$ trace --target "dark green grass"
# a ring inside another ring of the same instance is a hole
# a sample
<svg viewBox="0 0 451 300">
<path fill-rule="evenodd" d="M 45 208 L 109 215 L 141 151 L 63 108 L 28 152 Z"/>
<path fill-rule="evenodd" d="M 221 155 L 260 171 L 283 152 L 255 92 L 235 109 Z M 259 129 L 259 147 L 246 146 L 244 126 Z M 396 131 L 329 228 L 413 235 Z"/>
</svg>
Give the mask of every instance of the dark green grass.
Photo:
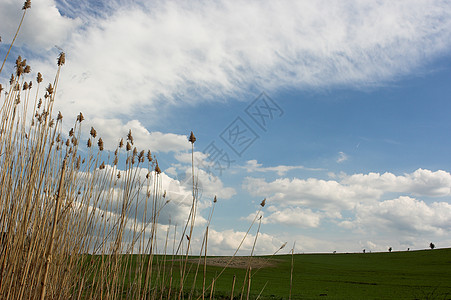
<svg viewBox="0 0 451 300">
<path fill-rule="evenodd" d="M 451 299 L 451 249 L 436 249 L 419 251 L 382 253 L 328 254 L 299 254 L 294 256 L 294 265 L 292 299 Z M 252 270 L 250 298 L 255 299 L 261 293 L 260 299 L 288 299 L 290 283 L 291 255 L 280 255 L 273 257 L 267 258 L 277 262 L 275 266 Z M 246 276 L 246 269 L 238 269 L 228 267 L 216 282 L 214 292 L 215 299 L 230 299 L 233 276 L 236 276 L 234 299 L 240 299 L 243 281 Z M 189 273 L 184 284 L 185 290 L 183 298 L 188 299 L 192 286 L 197 263 L 188 263 Z M 179 257 L 173 265 L 172 280 L 172 287 L 176 289 L 180 286 L 180 268 L 181 262 Z M 195 290 L 192 299 L 197 299 L 201 296 L 203 276 L 203 268 L 201 264 L 197 278 Z M 207 274 L 206 278 L 207 288 L 211 283 L 213 278 L 222 271 L 222 267 L 207 266 Z M 162 273 L 157 271 L 158 261 L 162 261 L 163 256 L 155 256 L 152 280 L 155 284 Z M 132 271 L 139 256 L 131 257 Z M 167 260 L 166 268 L 167 272 L 172 264 Z M 210 290 L 206 290 L 206 299 L 210 297 Z M 130 288 L 125 280 L 124 290 Z M 247 299 L 245 293 L 242 299 Z M 164 275 L 168 279 L 168 272 Z"/>
<path fill-rule="evenodd" d="M 303 254 L 294 256 L 294 266 L 292 299 L 451 299 L 451 249 L 436 249 L 432 250 L 402 252 L 354 254 Z M 251 293 L 255 297 L 262 291 L 261 298 L 268 299 L 287 299 L 289 294 L 289 286 L 291 262 L 291 255 L 275 256 L 278 261 L 277 267 L 263 268 L 258 271 L 252 279 Z M 244 279 L 246 270 L 240 269 L 228 269 L 221 277 L 216 286 L 215 295 L 230 295 L 233 274 L 237 276 L 236 296 L 241 289 L 241 284 Z M 220 272 L 221 268 L 208 267 L 210 276 Z M 209 276 L 207 280 L 211 280 Z"/>
</svg>

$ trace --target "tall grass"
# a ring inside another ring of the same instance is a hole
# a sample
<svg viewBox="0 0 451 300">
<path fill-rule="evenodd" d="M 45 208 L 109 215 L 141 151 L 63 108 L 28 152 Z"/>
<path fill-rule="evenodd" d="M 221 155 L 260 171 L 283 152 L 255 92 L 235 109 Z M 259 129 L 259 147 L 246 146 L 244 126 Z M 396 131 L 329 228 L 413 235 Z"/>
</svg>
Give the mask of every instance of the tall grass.
<svg viewBox="0 0 451 300">
<path fill-rule="evenodd" d="M 0 299 L 154 299 L 214 297 L 214 283 L 221 273 L 208 286 L 205 280 L 208 232 L 216 200 L 215 196 L 202 242 L 197 268 L 189 262 L 198 203 L 194 161 L 192 161 L 192 202 L 189 215 L 177 241 L 177 226 L 167 226 L 165 234 L 160 234 L 159 216 L 169 201 L 162 187 L 161 169 L 150 150 L 140 150 L 135 147 L 132 132 L 119 141 L 114 152 L 105 152 L 103 140 L 92 127 L 87 135 L 82 132 L 83 114 L 79 112 L 68 134 L 63 132 L 63 115 L 53 112 L 61 72 L 66 58 L 63 52 L 58 56 L 55 78 L 43 89 L 43 77 L 39 72 L 35 81 L 29 81 L 31 67 L 19 56 L 15 63 L 15 71 L 5 89 L 0 85 L 0 216 L 1 247 L 0 266 Z M 24 3 L 24 12 L 17 31 L 3 62 L 3 68 L 27 10 L 32 5 L 29 0 Z M 195 293 L 195 283 L 202 263 L 203 267 L 202 290 Z M 236 251 L 240 248 L 259 215 L 259 211 Z M 188 284 L 186 275 L 195 273 L 193 284 Z M 249 299 L 251 271 L 249 266 L 247 295 Z M 192 156 L 196 139 L 191 132 Z M 158 243 L 158 236 L 165 236 L 164 246 Z M 171 229 L 174 237 L 171 242 Z"/>
</svg>

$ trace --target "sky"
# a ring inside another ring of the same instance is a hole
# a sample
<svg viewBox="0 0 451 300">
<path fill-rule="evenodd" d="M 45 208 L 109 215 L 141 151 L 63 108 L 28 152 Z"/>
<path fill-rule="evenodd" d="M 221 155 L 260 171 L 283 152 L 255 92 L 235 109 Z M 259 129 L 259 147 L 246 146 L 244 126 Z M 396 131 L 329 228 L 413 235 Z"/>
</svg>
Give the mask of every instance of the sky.
<svg viewBox="0 0 451 300">
<path fill-rule="evenodd" d="M 256 254 L 272 254 L 287 241 L 286 253 L 296 244 L 295 253 L 380 251 L 428 248 L 431 241 L 439 248 L 451 247 L 451 1 L 201 1 L 100 1 L 33 0 L 0 81 L 6 87 L 16 55 L 26 58 L 33 72 L 40 71 L 50 83 L 56 72 L 56 58 L 61 49 L 66 53 L 66 64 L 62 70 L 55 108 L 70 118 L 82 111 L 86 119 L 85 130 L 94 126 L 110 151 L 131 128 L 137 145 L 154 153 L 162 170 L 163 186 L 173 200 L 159 221 L 183 224 L 186 220 L 190 197 L 191 144 L 187 141 L 191 130 L 195 135 L 194 154 L 200 189 L 198 227 L 205 226 L 214 196 L 218 197 L 211 226 L 209 254 L 232 255 L 265 198 L 261 227 L 256 246 Z M 23 0 L 1 0 L 0 5 L 0 55 L 4 57 L 21 17 Z M 256 232 L 254 226 L 240 254 L 249 255 Z"/>
</svg>

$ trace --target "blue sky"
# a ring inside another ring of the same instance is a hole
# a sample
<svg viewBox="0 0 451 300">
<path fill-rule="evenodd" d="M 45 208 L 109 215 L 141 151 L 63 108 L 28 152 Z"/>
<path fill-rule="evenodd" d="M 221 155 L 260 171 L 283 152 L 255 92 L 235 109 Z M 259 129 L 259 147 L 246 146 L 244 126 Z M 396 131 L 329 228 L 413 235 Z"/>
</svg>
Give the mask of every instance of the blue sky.
<svg viewBox="0 0 451 300">
<path fill-rule="evenodd" d="M 231 254 L 245 231 L 263 198 L 267 198 L 261 234 L 257 243 L 258 253 L 272 253 L 284 242 L 295 243 L 297 252 L 362 251 L 385 251 L 389 247 L 398 250 L 427 248 L 431 241 L 438 247 L 451 247 L 451 117 L 451 9 L 449 1 L 383 1 L 299 2 L 281 1 L 190 2 L 158 1 L 148 4 L 144 1 L 87 1 L 82 4 L 71 1 L 33 0 L 11 57 L 21 55 L 29 60 L 33 70 L 43 72 L 45 78 L 52 78 L 55 71 L 54 61 L 59 51 L 55 45 L 65 50 L 68 59 L 62 74 L 57 106 L 65 116 L 76 115 L 81 110 L 87 119 L 87 131 L 93 125 L 112 150 L 118 137 L 132 129 L 139 146 L 155 151 L 164 172 L 166 187 L 177 205 L 169 206 L 167 214 L 183 224 L 185 191 L 181 185 L 189 166 L 188 134 L 192 129 L 196 136 L 195 151 L 202 191 L 200 215 L 206 219 L 213 196 L 220 198 L 213 221 L 211 254 Z M 21 13 L 21 1 L 7 0 L 0 3 L 0 52 L 5 53 Z M 207 150 L 212 141 L 233 162 L 219 174 L 210 174 L 204 165 L 215 161 Z M 245 128 L 255 141 L 247 147 L 245 138 L 236 153 L 225 141 L 230 128 Z M 272 106 L 274 114 L 262 129 L 246 112 L 247 107 L 264 109 L 262 99 Z M 6 85 L 9 76 L 4 71 L 0 81 Z M 252 246 L 245 243 L 243 254 Z M 12 57 L 7 67 L 12 70 Z"/>
</svg>

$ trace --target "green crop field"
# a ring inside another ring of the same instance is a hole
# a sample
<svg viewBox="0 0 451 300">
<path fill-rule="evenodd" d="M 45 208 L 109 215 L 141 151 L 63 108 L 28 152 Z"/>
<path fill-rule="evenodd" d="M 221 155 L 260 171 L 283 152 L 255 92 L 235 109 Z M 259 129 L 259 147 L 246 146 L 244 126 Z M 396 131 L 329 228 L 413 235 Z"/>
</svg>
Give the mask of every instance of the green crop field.
<svg viewBox="0 0 451 300">
<path fill-rule="evenodd" d="M 298 254 L 294 256 L 292 299 L 451 299 L 451 249 L 436 249 L 431 250 L 403 252 L 381 253 L 327 254 Z M 290 286 L 291 260 L 291 255 L 283 255 L 269 258 L 275 262 L 275 266 L 252 269 L 251 286 L 251 298 L 257 298 L 260 293 L 260 299 L 288 299 Z M 246 269 L 228 267 L 215 284 L 214 294 L 218 298 L 226 298 L 230 299 L 232 286 L 233 276 L 237 276 L 234 291 L 235 297 L 240 297 L 242 284 L 246 275 Z M 211 283 L 212 277 L 222 271 L 222 267 L 207 266 L 206 282 Z M 197 289 L 202 289 L 202 275 L 197 281 Z"/>
</svg>

